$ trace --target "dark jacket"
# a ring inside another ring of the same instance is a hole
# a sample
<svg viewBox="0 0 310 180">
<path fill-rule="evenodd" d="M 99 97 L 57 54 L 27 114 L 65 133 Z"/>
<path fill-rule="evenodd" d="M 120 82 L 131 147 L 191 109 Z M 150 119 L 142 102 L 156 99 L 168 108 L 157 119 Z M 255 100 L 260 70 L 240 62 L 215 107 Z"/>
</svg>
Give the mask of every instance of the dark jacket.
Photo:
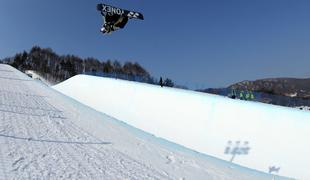
<svg viewBox="0 0 310 180">
<path fill-rule="evenodd" d="M 105 17 L 105 22 L 108 24 L 115 26 L 115 27 L 124 28 L 128 21 L 128 17 L 124 16 L 120 16 L 116 14 L 110 15 L 107 14 Z"/>
</svg>

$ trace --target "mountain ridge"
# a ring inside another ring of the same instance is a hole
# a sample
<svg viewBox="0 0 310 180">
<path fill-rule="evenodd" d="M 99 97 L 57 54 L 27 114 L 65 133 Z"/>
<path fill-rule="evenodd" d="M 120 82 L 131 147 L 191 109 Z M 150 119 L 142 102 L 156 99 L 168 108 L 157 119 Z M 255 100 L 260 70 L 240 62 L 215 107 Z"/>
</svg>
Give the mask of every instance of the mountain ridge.
<svg viewBox="0 0 310 180">
<path fill-rule="evenodd" d="M 296 78 L 284 77 L 280 77 L 278 78 L 268 78 L 260 79 L 252 81 L 245 80 L 228 86 L 228 88 L 240 90 L 247 90 L 261 92 L 272 94 L 285 96 L 290 97 L 296 97 L 306 99 L 310 99 L 310 78 Z"/>
</svg>

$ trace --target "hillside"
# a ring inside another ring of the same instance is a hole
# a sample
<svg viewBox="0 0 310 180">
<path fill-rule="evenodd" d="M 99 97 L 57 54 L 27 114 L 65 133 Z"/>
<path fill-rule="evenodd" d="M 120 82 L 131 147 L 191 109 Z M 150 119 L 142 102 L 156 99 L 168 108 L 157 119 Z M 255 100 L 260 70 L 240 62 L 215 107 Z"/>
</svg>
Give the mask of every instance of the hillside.
<svg viewBox="0 0 310 180">
<path fill-rule="evenodd" d="M 310 78 L 306 79 L 288 78 L 269 78 L 267 79 L 263 79 L 252 81 L 244 81 L 231 85 L 226 88 L 211 88 L 199 90 L 196 91 L 214 94 L 225 96 L 230 96 L 230 95 L 234 89 L 238 96 L 241 91 L 246 92 L 251 91 L 254 95 L 255 98 L 252 100 L 256 101 L 271 104 L 284 106 L 291 107 L 301 107 L 306 106 L 310 107 Z"/>
<path fill-rule="evenodd" d="M 50 48 L 42 48 L 38 46 L 35 46 L 28 52 L 25 51 L 21 53 L 17 53 L 15 56 L 6 58 L 1 61 L 14 67 L 23 72 L 27 70 L 32 70 L 43 78 L 47 80 L 51 84 L 56 84 L 65 80 L 75 75 L 80 74 L 89 74 L 98 76 L 109 77 L 138 81 L 153 84 L 158 84 L 159 82 L 156 78 L 152 77 L 149 72 L 138 63 L 136 62 L 126 62 L 123 64 L 116 60 L 115 61 L 107 60 L 105 61 L 90 57 L 88 58 L 81 58 L 75 55 L 59 55 Z M 164 84 L 168 86 L 173 86 L 173 82 L 168 78 L 164 79 Z"/>
<path fill-rule="evenodd" d="M 310 100 L 310 78 L 305 79 L 289 78 L 270 78 L 266 79 L 262 79 L 253 81 L 243 81 L 230 86 L 228 87 L 232 89 L 245 90 L 249 90 L 258 92 L 262 92 L 271 94 L 278 95 L 308 99 Z"/>
</svg>

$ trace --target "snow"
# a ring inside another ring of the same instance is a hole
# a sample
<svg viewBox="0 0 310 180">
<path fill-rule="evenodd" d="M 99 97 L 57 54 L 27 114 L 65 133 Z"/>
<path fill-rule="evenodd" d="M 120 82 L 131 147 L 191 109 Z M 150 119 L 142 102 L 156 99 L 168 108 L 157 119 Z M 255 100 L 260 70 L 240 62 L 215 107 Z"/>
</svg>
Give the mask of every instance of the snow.
<svg viewBox="0 0 310 180">
<path fill-rule="evenodd" d="M 296 109 L 259 103 L 231 99 L 219 96 L 185 90 L 157 86 L 146 84 L 115 79 L 78 75 L 53 87 L 53 88 L 100 112 L 105 113 L 130 125 L 164 139 L 201 153 L 225 160 L 230 160 L 239 165 L 265 172 L 279 169 L 278 175 L 303 179 L 310 179 L 309 166 L 310 168 L 310 142 L 305 139 L 310 136 L 310 113 Z M 174 158 L 168 156 L 169 162 L 175 162 Z"/>
<path fill-rule="evenodd" d="M 46 86 L 50 86 L 53 85 L 37 73 L 35 72 L 37 71 L 30 70 L 26 70 L 25 73 L 26 74 L 35 80 L 36 80 L 46 85 Z"/>
<path fill-rule="evenodd" d="M 5 180 L 12 179 L 271 179 L 273 176 L 242 167 L 191 151 L 177 145 L 155 137 L 149 134 L 134 128 L 100 112 L 86 106 L 30 78 L 8 65 L 0 65 L 0 178 Z M 276 179 L 285 179 L 280 176 Z"/>
<path fill-rule="evenodd" d="M 294 108 L 305 111 L 310 111 L 310 107 L 308 106 L 298 106 L 294 107 Z"/>
<path fill-rule="evenodd" d="M 291 93 L 285 94 L 286 96 L 293 97 L 297 97 L 298 93 L 296 91 L 295 93 Z"/>
</svg>

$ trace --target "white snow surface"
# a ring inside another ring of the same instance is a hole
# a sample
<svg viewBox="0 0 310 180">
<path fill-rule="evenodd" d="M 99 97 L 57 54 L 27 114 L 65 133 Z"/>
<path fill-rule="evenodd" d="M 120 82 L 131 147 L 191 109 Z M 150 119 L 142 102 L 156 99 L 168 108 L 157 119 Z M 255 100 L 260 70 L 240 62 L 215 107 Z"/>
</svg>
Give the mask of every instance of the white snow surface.
<svg viewBox="0 0 310 180">
<path fill-rule="evenodd" d="M 36 80 L 48 86 L 52 86 L 52 84 L 44 78 L 37 73 L 36 71 L 30 70 L 26 70 L 25 73 L 26 74 L 32 77 L 32 79 Z"/>
<path fill-rule="evenodd" d="M 294 107 L 301 110 L 310 111 L 310 107 L 308 106 L 296 106 L 298 107 Z"/>
<path fill-rule="evenodd" d="M 310 179 L 310 141 L 306 141 L 310 134 L 310 113 L 296 109 L 253 102 L 229 99 L 224 97 L 191 91 L 157 86 L 146 84 L 115 79 L 82 75 L 78 75 L 64 82 L 54 86 L 55 89 L 101 112 L 105 113 L 130 125 L 172 142 L 179 144 L 187 148 L 225 160 L 229 161 L 231 156 L 224 153 L 226 147 L 244 149 L 248 150 L 248 155 L 237 155 L 233 162 L 242 166 L 266 172 L 272 167 L 279 170 L 278 175 L 302 179 Z M 239 140 L 240 144 L 236 145 Z"/>
<path fill-rule="evenodd" d="M 173 145 L 123 123 L 111 117 L 90 108 L 30 78 L 10 66 L 0 64 L 0 179 L 6 180 L 15 179 L 196 179 L 272 179 L 271 175 L 261 173 L 234 165 L 211 157 L 174 147 Z M 95 94 L 99 98 L 103 94 Z M 121 106 L 118 111 L 122 112 Z"/>
</svg>

